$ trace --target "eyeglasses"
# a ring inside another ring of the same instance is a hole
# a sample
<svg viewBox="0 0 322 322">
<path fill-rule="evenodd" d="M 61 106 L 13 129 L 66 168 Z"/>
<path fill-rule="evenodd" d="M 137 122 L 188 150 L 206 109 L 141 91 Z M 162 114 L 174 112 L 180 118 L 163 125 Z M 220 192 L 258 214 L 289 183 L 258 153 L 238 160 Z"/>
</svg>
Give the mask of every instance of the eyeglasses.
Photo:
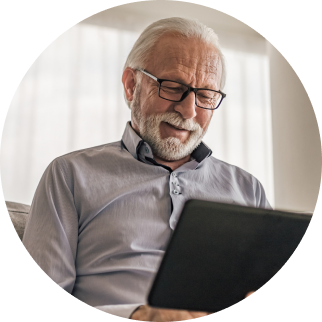
<svg viewBox="0 0 322 322">
<path fill-rule="evenodd" d="M 223 92 L 209 89 L 201 88 L 194 88 L 184 84 L 177 82 L 169 80 L 164 79 L 160 79 L 156 77 L 142 69 L 137 69 L 154 80 L 159 84 L 158 90 L 158 94 L 160 98 L 170 101 L 175 102 L 180 102 L 184 100 L 188 96 L 190 92 L 195 92 L 195 105 L 201 108 L 210 110 L 214 110 L 218 108 L 223 100 L 227 96 Z"/>
</svg>

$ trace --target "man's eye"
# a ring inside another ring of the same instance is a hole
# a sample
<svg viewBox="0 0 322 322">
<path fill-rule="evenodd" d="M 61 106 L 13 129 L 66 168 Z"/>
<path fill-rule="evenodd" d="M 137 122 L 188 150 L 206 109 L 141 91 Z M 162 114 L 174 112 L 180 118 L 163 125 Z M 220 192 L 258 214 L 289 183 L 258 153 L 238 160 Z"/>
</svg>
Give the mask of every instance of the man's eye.
<svg viewBox="0 0 322 322">
<path fill-rule="evenodd" d="M 162 88 L 164 91 L 171 92 L 169 91 L 174 92 L 181 92 L 183 91 L 182 87 L 178 86 L 162 86 Z"/>
<path fill-rule="evenodd" d="M 199 94 L 198 93 L 198 98 L 204 100 L 211 100 L 216 99 L 214 98 L 216 97 L 207 95 Z"/>
<path fill-rule="evenodd" d="M 202 91 L 198 91 L 197 95 L 198 99 L 203 100 L 207 100 L 211 101 L 214 100 L 214 101 L 218 99 L 218 93 L 210 91 L 206 91 L 204 90 Z"/>
</svg>

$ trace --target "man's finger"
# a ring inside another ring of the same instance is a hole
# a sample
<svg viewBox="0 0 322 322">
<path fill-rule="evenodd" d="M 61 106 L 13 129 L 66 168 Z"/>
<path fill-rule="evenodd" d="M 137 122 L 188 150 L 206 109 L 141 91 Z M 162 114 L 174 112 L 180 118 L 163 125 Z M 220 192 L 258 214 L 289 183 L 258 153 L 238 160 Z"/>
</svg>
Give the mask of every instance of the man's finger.
<svg viewBox="0 0 322 322">
<path fill-rule="evenodd" d="M 253 291 L 249 292 L 248 292 L 245 297 L 246 298 L 255 292 Z"/>
</svg>

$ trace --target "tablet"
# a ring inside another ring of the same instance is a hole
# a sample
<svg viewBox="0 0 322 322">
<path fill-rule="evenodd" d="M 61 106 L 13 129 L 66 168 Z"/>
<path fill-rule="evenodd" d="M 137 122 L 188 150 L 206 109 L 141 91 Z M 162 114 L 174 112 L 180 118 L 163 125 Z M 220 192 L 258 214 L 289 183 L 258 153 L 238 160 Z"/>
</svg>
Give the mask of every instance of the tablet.
<svg viewBox="0 0 322 322">
<path fill-rule="evenodd" d="M 191 200 L 186 203 L 174 232 L 170 240 L 166 251 L 148 296 L 148 302 L 150 306 L 162 308 L 215 312 L 226 308 L 242 300 L 249 291 L 257 290 L 273 277 L 283 266 L 295 250 L 302 238 L 309 224 L 312 215 L 293 213 L 255 208 L 197 200 Z"/>
</svg>

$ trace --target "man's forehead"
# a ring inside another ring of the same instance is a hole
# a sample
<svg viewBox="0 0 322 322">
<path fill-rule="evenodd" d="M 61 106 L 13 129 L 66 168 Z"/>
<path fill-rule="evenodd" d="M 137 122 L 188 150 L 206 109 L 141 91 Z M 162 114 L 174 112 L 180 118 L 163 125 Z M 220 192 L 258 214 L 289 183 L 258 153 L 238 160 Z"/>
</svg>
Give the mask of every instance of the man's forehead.
<svg viewBox="0 0 322 322">
<path fill-rule="evenodd" d="M 170 51 L 166 59 L 169 68 L 176 68 L 184 70 L 185 68 L 194 70 L 198 73 L 212 73 L 217 74 L 219 65 L 220 59 L 218 55 L 213 55 L 211 58 L 210 55 L 206 56 L 205 53 L 195 56 L 193 52 L 188 53 L 176 52 L 172 53 Z"/>
<path fill-rule="evenodd" d="M 180 75 L 190 77 L 193 75 L 205 78 L 217 78 L 221 70 L 220 56 L 216 48 L 212 45 L 195 38 L 180 37 L 173 35 L 163 35 L 156 44 L 150 55 L 148 63 L 148 67 L 154 69 L 152 70 L 163 74 L 161 75 L 157 75 L 159 78 L 179 73 L 178 76 Z"/>
</svg>

